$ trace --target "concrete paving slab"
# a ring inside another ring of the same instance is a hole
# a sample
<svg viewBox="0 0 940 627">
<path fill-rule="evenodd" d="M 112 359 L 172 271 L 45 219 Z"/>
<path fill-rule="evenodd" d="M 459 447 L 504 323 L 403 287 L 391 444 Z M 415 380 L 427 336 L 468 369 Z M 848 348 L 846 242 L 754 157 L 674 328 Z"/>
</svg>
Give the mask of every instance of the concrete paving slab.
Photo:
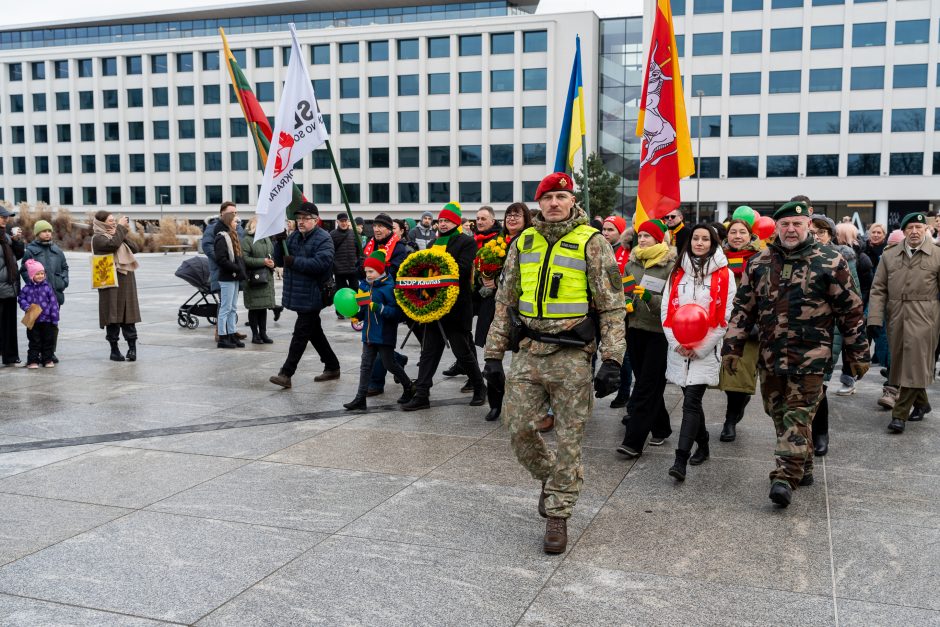
<svg viewBox="0 0 940 627">
<path fill-rule="evenodd" d="M 35 625 L 82 627 L 99 627 L 103 625 L 118 627 L 154 627 L 173 624 L 160 621 L 149 620 L 116 613 L 98 611 L 74 606 L 0 594 L 0 624 L 4 627 Z"/>
<path fill-rule="evenodd" d="M 321 541 L 322 535 L 150 512 L 140 511 L 0 568 L 0 592 L 161 620 L 192 623 Z"/>
<path fill-rule="evenodd" d="M 863 521 L 888 525 L 907 525 L 940 529 L 940 477 L 927 475 L 914 475 L 855 469 L 827 468 L 831 516 L 835 519 Z"/>
<path fill-rule="evenodd" d="M 910 626 L 930 626 L 935 627 L 940 624 L 940 612 L 904 606 L 872 603 L 839 598 L 838 602 L 839 614 L 839 624 L 844 627 L 883 627 Z"/>
<path fill-rule="evenodd" d="M 77 446 L 0 454 L 0 477 L 8 477 L 88 453 L 100 449 L 101 445 L 84 445 Z M 22 442 L 30 439 L 18 438 Z"/>
</svg>

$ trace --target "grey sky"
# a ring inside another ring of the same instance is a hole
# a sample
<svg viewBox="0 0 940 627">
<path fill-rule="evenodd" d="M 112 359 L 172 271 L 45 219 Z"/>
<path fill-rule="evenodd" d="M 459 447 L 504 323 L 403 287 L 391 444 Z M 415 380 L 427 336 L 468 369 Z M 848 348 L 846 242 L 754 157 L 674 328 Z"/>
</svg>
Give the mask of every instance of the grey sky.
<svg viewBox="0 0 940 627">
<path fill-rule="evenodd" d="M 4 22 L 9 25 L 109 16 L 146 13 L 150 11 L 168 11 L 178 9 L 217 6 L 231 7 L 239 4 L 238 0 L 139 0 L 131 5 L 125 0 L 81 0 L 80 2 L 60 0 L 31 0 L 27 2 L 10 2 L 4 9 Z M 540 0 L 539 13 L 573 12 L 592 8 L 601 17 L 606 17 L 625 14 L 626 8 L 643 4 L 641 0 Z"/>
</svg>

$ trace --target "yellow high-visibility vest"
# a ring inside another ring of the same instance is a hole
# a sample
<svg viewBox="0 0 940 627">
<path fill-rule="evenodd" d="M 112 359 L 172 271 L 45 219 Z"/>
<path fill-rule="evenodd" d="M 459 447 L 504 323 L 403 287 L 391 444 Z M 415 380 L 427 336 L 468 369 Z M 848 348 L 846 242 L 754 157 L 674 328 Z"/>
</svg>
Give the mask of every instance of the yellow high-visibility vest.
<svg viewBox="0 0 940 627">
<path fill-rule="evenodd" d="M 551 246 L 535 228 L 526 229 L 516 240 L 519 256 L 522 294 L 519 301 L 519 311 L 522 316 L 534 318 L 573 318 L 587 315 L 589 307 L 589 290 L 586 268 L 585 247 L 590 238 L 599 234 L 597 230 L 587 225 L 580 225 Z"/>
</svg>

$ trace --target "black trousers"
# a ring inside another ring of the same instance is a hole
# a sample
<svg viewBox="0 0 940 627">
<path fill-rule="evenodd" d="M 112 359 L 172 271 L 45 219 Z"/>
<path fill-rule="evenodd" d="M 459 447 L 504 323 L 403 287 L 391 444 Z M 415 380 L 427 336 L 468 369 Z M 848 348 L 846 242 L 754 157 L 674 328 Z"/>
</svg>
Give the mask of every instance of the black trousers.
<svg viewBox="0 0 940 627">
<path fill-rule="evenodd" d="M 727 401 L 726 415 L 725 420 L 735 425 L 742 420 L 746 407 L 751 399 L 752 395 L 744 392 L 732 391 L 726 391 Z"/>
<path fill-rule="evenodd" d="M 27 364 L 44 364 L 51 362 L 55 347 L 56 330 L 57 326 L 50 322 L 36 322 L 32 329 L 27 329 L 28 347 Z"/>
<path fill-rule="evenodd" d="M 248 323 L 253 335 L 257 335 L 259 333 L 266 334 L 267 314 L 267 309 L 250 309 L 248 312 Z"/>
<path fill-rule="evenodd" d="M 817 408 L 816 413 L 812 421 L 812 434 L 824 435 L 829 433 L 829 411 L 827 395 L 827 386 L 823 384 L 821 398 Z"/>
<path fill-rule="evenodd" d="M 374 366 L 378 356 L 385 370 L 397 376 L 404 389 L 410 389 L 412 382 L 405 372 L 403 367 L 395 357 L 394 346 L 390 345 L 381 345 L 364 343 L 361 358 L 359 386 L 357 392 L 357 397 L 365 397 L 369 388 Z"/>
<path fill-rule="evenodd" d="M 0 299 L 0 353 L 2 353 L 2 362 L 4 365 L 13 364 L 19 360 L 17 329 L 18 315 L 19 311 L 17 305 L 17 301 L 15 297 Z"/>
<path fill-rule="evenodd" d="M 126 341 L 136 341 L 138 337 L 135 324 L 106 324 L 106 338 L 109 342 L 118 341 L 121 333 Z"/>
<path fill-rule="evenodd" d="M 416 381 L 417 395 L 428 396 L 432 385 L 432 380 L 439 366 L 446 345 L 444 337 L 441 333 L 442 327 L 444 333 L 458 364 L 460 364 L 474 386 L 479 386 L 483 384 L 483 379 L 469 333 L 465 329 L 444 324 L 439 325 L 435 323 L 416 325 L 416 333 L 421 341 L 421 349 L 418 366 L 418 376 Z"/>
<path fill-rule="evenodd" d="M 298 312 L 287 356 L 281 371 L 288 376 L 293 376 L 304 353 L 308 342 L 312 344 L 324 366 L 324 370 L 340 370 L 339 361 L 332 349 L 324 333 L 319 315 L 320 310 L 308 312 Z"/>
<path fill-rule="evenodd" d="M 693 444 L 707 442 L 708 436 L 705 423 L 705 417 L 702 402 L 707 386 L 706 384 L 686 386 L 683 390 L 683 411 L 677 447 L 679 451 L 690 452 Z"/>
<path fill-rule="evenodd" d="M 625 445 L 637 451 L 641 451 L 650 432 L 656 438 L 668 438 L 672 432 L 668 413 L 663 398 L 666 382 L 665 374 L 668 345 L 664 334 L 631 328 L 628 331 L 627 345 L 629 357 L 634 376 L 634 387 L 627 408 Z"/>
</svg>

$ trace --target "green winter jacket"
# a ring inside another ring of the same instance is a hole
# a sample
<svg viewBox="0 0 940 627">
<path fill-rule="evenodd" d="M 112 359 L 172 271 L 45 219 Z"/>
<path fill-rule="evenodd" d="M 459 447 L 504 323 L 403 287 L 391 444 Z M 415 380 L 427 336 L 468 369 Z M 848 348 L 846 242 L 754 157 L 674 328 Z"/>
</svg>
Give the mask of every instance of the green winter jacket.
<svg viewBox="0 0 940 627">
<path fill-rule="evenodd" d="M 638 298 L 633 298 L 634 312 L 627 315 L 627 327 L 657 333 L 663 333 L 660 313 L 662 300 L 666 295 L 650 290 L 651 298 L 649 302 L 645 302 Z M 648 275 L 662 280 L 664 290 L 677 258 L 675 249 L 671 248 L 669 252 L 659 263 L 648 268 L 643 268 L 643 262 L 636 258 L 635 248 L 632 252 L 624 270 L 624 276 L 632 275 L 636 281 L 637 285 L 641 284 L 644 276 Z M 629 295 L 626 301 L 630 301 Z"/>
<path fill-rule="evenodd" d="M 258 241 L 254 241 L 254 235 L 246 233 L 241 240 L 242 255 L 248 272 L 249 278 L 257 272 L 266 272 L 269 280 L 265 285 L 257 286 L 252 286 L 248 280 L 244 284 L 244 304 L 247 309 L 252 310 L 274 308 L 276 303 L 273 272 L 264 266 L 264 260 L 269 257 L 273 257 L 273 244 L 270 238 L 264 238 Z"/>
</svg>

